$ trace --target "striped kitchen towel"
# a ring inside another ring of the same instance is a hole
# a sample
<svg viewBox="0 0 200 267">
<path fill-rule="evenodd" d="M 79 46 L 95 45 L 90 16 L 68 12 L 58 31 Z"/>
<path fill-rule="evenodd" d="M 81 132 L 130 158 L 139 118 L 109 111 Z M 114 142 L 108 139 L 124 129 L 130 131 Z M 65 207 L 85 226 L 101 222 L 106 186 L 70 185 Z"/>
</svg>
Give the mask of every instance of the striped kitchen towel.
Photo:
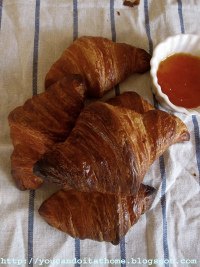
<svg viewBox="0 0 200 267">
<path fill-rule="evenodd" d="M 7 117 L 10 111 L 17 106 L 22 104 L 28 98 L 44 90 L 44 77 L 51 65 L 60 55 L 64 49 L 68 46 L 78 37 L 84 35 L 103 36 L 118 42 L 125 42 L 143 48 L 151 53 L 156 45 L 170 35 L 181 33 L 191 33 L 200 34 L 200 1 L 194 0 L 183 1 L 179 0 L 141 0 L 139 6 L 132 8 L 123 5 L 121 0 L 0 0 L 0 29 L 1 35 L 0 44 L 1 66 L 0 107 L 0 265 L 9 266 L 133 266 L 173 266 L 177 267 L 186 266 L 200 266 L 200 137 L 200 117 L 177 114 L 187 125 L 191 135 L 191 140 L 183 145 L 178 144 L 171 147 L 153 164 L 145 177 L 145 183 L 153 186 L 158 189 L 156 197 L 151 208 L 128 233 L 117 247 L 109 243 L 75 239 L 47 225 L 39 215 L 37 211 L 42 202 L 56 190 L 54 187 L 45 185 L 36 191 L 32 190 L 24 192 L 19 191 L 15 186 L 10 173 L 10 156 L 13 148 L 10 141 Z M 154 99 L 152 93 L 149 72 L 142 75 L 133 75 L 105 97 L 109 97 L 131 89 L 137 92 L 157 107 L 162 108 Z"/>
</svg>

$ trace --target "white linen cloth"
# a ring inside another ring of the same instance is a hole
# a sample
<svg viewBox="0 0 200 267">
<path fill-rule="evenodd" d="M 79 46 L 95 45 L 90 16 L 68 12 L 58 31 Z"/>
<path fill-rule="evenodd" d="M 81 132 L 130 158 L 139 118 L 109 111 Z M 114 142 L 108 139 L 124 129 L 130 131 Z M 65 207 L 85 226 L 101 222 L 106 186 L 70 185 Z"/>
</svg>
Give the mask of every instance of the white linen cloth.
<svg viewBox="0 0 200 267">
<path fill-rule="evenodd" d="M 39 215 L 37 211 L 42 202 L 56 190 L 50 185 L 46 185 L 35 191 L 20 192 L 15 186 L 10 173 L 10 155 L 13 149 L 9 135 L 9 130 L 7 118 L 9 112 L 17 106 L 22 105 L 27 98 L 44 90 L 44 78 L 51 65 L 72 42 L 76 38 L 83 35 L 104 36 L 118 42 L 125 42 L 143 48 L 152 53 L 153 48 L 168 36 L 180 33 L 191 33 L 200 34 L 200 0 L 164 0 L 160 1 L 150 0 L 142 0 L 139 6 L 132 8 L 123 6 L 121 0 L 0 0 L 1 37 L 0 46 L 1 70 L 0 97 L 0 265 L 7 266 L 131 266 L 200 266 L 200 173 L 200 129 L 200 117 L 177 114 L 187 125 L 191 135 L 191 140 L 182 144 L 172 145 L 152 166 L 145 177 L 145 183 L 154 186 L 157 190 L 157 194 L 150 211 L 142 216 L 137 224 L 133 227 L 117 247 L 105 242 L 97 242 L 89 240 L 75 240 L 69 236 L 49 226 Z M 149 72 L 143 75 L 133 75 L 120 85 L 120 92 L 128 90 L 136 91 L 146 99 L 153 103 Z M 114 264 L 113 259 L 124 260 L 119 264 Z M 105 97 L 115 94 L 114 90 Z"/>
</svg>

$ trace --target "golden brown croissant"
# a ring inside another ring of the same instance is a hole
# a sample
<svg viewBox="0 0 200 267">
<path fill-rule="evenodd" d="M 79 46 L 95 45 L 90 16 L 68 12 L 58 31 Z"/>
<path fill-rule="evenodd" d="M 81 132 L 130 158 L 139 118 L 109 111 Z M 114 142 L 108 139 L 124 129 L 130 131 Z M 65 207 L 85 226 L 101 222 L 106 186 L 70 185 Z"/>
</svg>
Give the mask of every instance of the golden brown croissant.
<svg viewBox="0 0 200 267">
<path fill-rule="evenodd" d="M 108 39 L 100 37 L 90 37 L 86 36 L 77 39 L 71 46 L 66 49 L 62 55 L 52 66 L 46 76 L 45 87 L 47 88 L 52 84 L 64 76 L 69 73 L 79 73 L 84 77 L 88 90 L 88 95 L 94 97 L 100 97 L 107 91 L 113 88 L 117 84 L 123 81 L 130 75 L 136 72 L 141 73 L 145 72 L 150 69 L 150 55 L 142 49 L 134 47 L 130 45 L 122 43 L 115 43 Z"/>
<path fill-rule="evenodd" d="M 141 184 L 140 189 L 136 196 L 133 196 L 107 195 L 96 192 L 89 193 L 83 192 L 79 192 L 75 190 L 67 190 L 69 191 L 60 190 L 45 201 L 39 209 L 40 215 L 52 226 L 67 233 L 73 237 L 84 239 L 88 238 L 99 241 L 106 241 L 111 242 L 114 244 L 118 244 L 120 240 L 128 231 L 132 225 L 136 223 L 139 218 L 144 212 L 148 210 L 154 198 L 154 188 Z"/>
<path fill-rule="evenodd" d="M 9 121 L 11 133 L 11 137 L 14 145 L 14 149 L 11 160 L 12 175 L 16 182 L 16 183 L 21 190 L 28 189 L 36 189 L 43 181 L 32 173 L 33 165 L 41 156 L 44 153 L 55 143 L 64 141 L 72 129 L 79 114 L 83 106 L 85 91 L 86 91 L 85 86 L 80 75 L 68 75 L 56 83 L 47 91 L 31 98 L 32 99 L 27 100 L 24 105 L 16 108 L 9 115 Z"/>
<path fill-rule="evenodd" d="M 81 113 L 74 128 L 68 138 L 64 143 L 57 145 L 46 153 L 34 166 L 34 173 L 44 179 L 64 186 L 68 184 L 75 189 L 86 192 L 96 191 L 103 193 L 131 195 L 136 194 L 143 179 L 149 167 L 153 162 L 157 158 L 173 143 L 189 140 L 189 133 L 184 123 L 178 118 L 163 111 L 157 110 L 151 110 L 142 114 L 137 113 L 129 109 L 111 105 L 107 103 L 95 102 L 84 109 Z"/>
</svg>

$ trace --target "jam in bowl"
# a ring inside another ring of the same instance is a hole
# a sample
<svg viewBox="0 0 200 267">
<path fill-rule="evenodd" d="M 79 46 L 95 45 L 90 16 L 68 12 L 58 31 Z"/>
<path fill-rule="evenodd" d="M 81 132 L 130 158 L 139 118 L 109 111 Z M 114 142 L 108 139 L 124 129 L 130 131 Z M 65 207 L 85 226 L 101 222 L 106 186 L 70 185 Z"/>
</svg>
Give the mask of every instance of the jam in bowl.
<svg viewBox="0 0 200 267">
<path fill-rule="evenodd" d="M 200 41 L 200 37 L 196 35 L 181 34 L 167 38 L 164 42 L 160 43 L 155 49 L 151 61 L 151 74 L 154 92 L 157 99 L 165 108 L 172 110 L 176 112 L 181 112 L 187 114 L 200 114 Z"/>
</svg>

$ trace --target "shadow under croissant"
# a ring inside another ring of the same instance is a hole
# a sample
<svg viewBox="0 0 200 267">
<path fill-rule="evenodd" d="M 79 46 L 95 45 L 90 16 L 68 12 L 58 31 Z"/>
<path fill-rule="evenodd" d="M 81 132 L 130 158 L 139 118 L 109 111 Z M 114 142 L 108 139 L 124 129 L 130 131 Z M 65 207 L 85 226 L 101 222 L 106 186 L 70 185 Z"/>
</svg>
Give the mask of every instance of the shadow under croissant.
<svg viewBox="0 0 200 267">
<path fill-rule="evenodd" d="M 137 194 L 133 196 L 128 196 L 104 194 L 97 192 L 80 192 L 72 189 L 68 190 L 61 190 L 52 195 L 52 196 L 43 202 L 39 209 L 39 213 L 46 221 L 50 225 L 66 233 L 75 238 L 84 239 L 90 239 L 98 241 L 105 241 L 110 242 L 115 245 L 119 244 L 120 239 L 124 237 L 132 225 L 136 223 L 142 214 L 150 208 L 155 196 L 156 191 L 155 188 L 142 184 Z"/>
</svg>

